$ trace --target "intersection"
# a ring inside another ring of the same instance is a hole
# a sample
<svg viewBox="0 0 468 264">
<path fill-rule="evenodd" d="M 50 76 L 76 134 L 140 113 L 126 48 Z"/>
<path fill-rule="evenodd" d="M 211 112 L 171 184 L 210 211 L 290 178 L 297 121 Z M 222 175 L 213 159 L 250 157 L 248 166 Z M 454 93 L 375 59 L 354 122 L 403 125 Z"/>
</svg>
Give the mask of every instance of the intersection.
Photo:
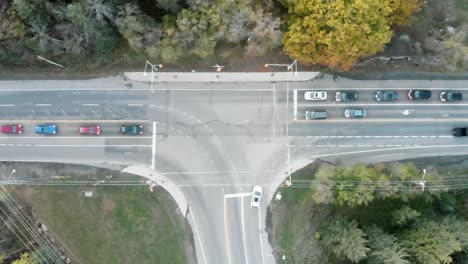
<svg viewBox="0 0 468 264">
<path fill-rule="evenodd" d="M 182 191 L 187 199 L 189 210 L 187 217 L 194 234 L 198 263 L 274 263 L 265 230 L 266 208 L 275 188 L 295 169 L 318 158 L 349 163 L 367 163 L 423 156 L 467 154 L 468 139 L 452 137 L 451 128 L 468 125 L 468 103 L 442 103 L 437 99 L 441 90 L 459 90 L 468 99 L 467 81 L 360 81 L 341 78 L 335 81 L 328 74 L 310 81 L 272 81 L 268 78 L 263 81 L 230 80 L 221 82 L 184 81 L 180 74 L 176 81 L 156 81 L 153 88 L 149 83 L 120 77 L 80 81 L 15 81 L 0 82 L 0 116 L 2 124 L 17 122 L 25 125 L 25 135 L 0 137 L 1 159 L 5 161 L 40 161 L 72 163 L 116 163 L 124 165 L 140 164 L 151 167 L 174 182 Z M 412 88 L 426 88 L 433 91 L 433 98 L 426 102 L 410 102 L 404 93 Z M 373 98 L 375 91 L 385 89 L 398 90 L 401 99 L 394 103 L 377 103 Z M 34 124 L 55 122 L 58 126 L 58 135 L 44 138 L 33 133 Z M 119 125 L 128 123 L 144 124 L 145 134 L 141 136 L 119 135 Z M 359 101 L 351 103 L 334 102 L 334 93 L 340 90 L 354 90 L 359 92 Z M 250 208 L 250 193 L 254 185 L 263 185 L 265 193 L 259 210 Z M 100 124 L 104 133 L 96 137 L 84 137 L 77 133 L 78 126 L 87 124 Z M 346 120 L 342 112 L 348 107 L 359 107 L 368 109 L 368 117 L 360 120 Z M 312 102 L 303 100 L 303 93 L 308 90 L 326 90 L 329 97 L 328 101 Z M 329 119 L 309 121 L 303 117 L 306 109 L 323 109 L 329 111 Z"/>
</svg>

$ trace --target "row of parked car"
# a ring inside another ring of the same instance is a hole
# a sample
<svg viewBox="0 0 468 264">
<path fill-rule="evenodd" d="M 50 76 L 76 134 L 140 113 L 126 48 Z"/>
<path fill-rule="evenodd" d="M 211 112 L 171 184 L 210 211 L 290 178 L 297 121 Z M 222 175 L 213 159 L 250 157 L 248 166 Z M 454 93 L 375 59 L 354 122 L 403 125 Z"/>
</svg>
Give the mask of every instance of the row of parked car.
<svg viewBox="0 0 468 264">
<path fill-rule="evenodd" d="M 382 91 L 376 91 L 374 98 L 378 101 L 395 101 L 399 99 L 399 95 L 397 91 L 391 90 L 384 90 Z M 335 98 L 337 102 L 350 102 L 358 100 L 358 92 L 354 91 L 339 91 L 335 93 Z M 426 100 L 432 98 L 432 93 L 430 90 L 418 89 L 408 91 L 408 98 L 412 100 Z M 453 91 L 444 91 L 440 93 L 439 97 L 442 102 L 453 102 L 460 101 L 464 98 L 461 92 Z M 327 99 L 327 91 L 306 91 L 304 94 L 304 99 L 310 101 L 318 101 Z"/>
<path fill-rule="evenodd" d="M 348 108 L 350 109 L 345 109 L 344 114 L 345 118 L 363 118 L 367 116 L 367 110 L 362 108 Z M 325 110 L 307 110 L 305 113 L 305 118 L 308 120 L 324 119 L 328 118 L 328 112 Z"/>
<path fill-rule="evenodd" d="M 45 124 L 43 125 L 37 125 L 34 130 L 36 134 L 55 135 L 57 132 L 57 124 Z M 143 134 L 143 125 L 121 125 L 120 133 L 125 134 L 130 134 L 139 135 Z M 24 130 L 23 125 L 17 124 L 11 125 L 2 125 L 1 129 L 2 133 L 11 134 L 22 134 Z M 84 135 L 97 135 L 101 134 L 101 127 L 98 125 L 94 125 L 90 126 L 80 126 L 78 132 Z"/>
</svg>

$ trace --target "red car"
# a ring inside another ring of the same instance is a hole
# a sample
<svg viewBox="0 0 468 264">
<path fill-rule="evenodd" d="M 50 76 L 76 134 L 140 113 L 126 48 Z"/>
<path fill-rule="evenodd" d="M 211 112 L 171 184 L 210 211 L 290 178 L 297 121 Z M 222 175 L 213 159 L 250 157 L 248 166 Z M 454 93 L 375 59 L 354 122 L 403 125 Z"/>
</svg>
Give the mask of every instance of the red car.
<svg viewBox="0 0 468 264">
<path fill-rule="evenodd" d="M 1 127 L 2 133 L 15 134 L 19 134 L 23 133 L 23 126 L 21 125 L 4 125 Z"/>
<path fill-rule="evenodd" d="M 93 135 L 99 135 L 101 131 L 101 130 L 100 126 L 96 125 L 98 126 L 80 126 L 79 131 L 80 134 Z"/>
</svg>

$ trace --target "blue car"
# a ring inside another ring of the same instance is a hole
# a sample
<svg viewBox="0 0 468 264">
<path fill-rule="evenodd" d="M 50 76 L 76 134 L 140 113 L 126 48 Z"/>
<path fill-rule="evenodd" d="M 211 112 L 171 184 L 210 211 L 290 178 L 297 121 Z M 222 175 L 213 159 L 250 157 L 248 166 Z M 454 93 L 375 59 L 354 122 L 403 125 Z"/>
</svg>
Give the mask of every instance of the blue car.
<svg viewBox="0 0 468 264">
<path fill-rule="evenodd" d="M 35 127 L 35 132 L 39 134 L 43 134 L 50 135 L 56 134 L 57 130 L 56 125 L 49 124 L 47 125 L 39 125 Z"/>
</svg>

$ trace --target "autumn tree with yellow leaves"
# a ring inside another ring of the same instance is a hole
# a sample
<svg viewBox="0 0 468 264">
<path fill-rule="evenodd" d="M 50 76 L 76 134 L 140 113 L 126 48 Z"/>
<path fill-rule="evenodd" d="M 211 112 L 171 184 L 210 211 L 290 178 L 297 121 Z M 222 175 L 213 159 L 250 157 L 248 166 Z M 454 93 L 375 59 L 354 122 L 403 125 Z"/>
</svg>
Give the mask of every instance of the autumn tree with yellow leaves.
<svg viewBox="0 0 468 264">
<path fill-rule="evenodd" d="M 353 64 L 357 62 L 359 58 L 373 55 L 382 50 L 385 44 L 389 42 L 393 34 L 392 28 L 408 22 L 411 15 L 418 7 L 419 0 L 407 0 L 413 4 L 403 4 L 398 0 L 286 0 L 289 16 L 288 24 L 289 28 L 283 37 L 284 50 L 290 56 L 307 64 L 318 63 L 336 69 L 345 71 L 350 69 Z"/>
</svg>

